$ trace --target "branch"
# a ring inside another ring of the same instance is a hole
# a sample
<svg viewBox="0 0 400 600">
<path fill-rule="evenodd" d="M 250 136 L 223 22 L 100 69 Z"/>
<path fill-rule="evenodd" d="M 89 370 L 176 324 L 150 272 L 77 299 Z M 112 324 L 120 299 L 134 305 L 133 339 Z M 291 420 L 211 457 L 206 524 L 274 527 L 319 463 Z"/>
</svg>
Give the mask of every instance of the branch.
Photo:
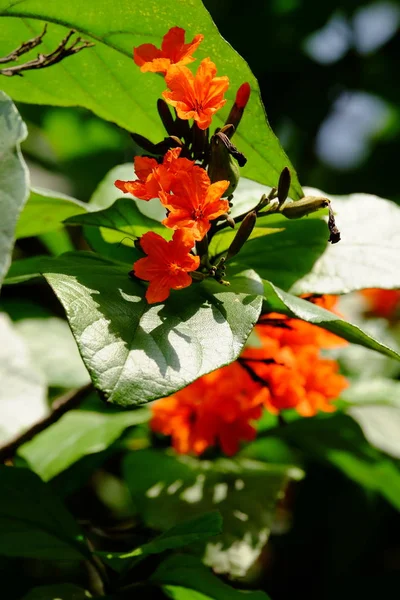
<svg viewBox="0 0 400 600">
<path fill-rule="evenodd" d="M 74 40 L 68 48 L 67 45 L 71 37 L 77 32 L 71 29 L 54 51 L 48 54 L 38 54 L 37 58 L 33 59 L 22 64 L 0 69 L 0 75 L 8 76 L 10 77 L 15 75 L 22 76 L 22 71 L 41 69 L 54 65 L 58 63 L 67 57 L 76 54 L 86 48 L 94 46 L 94 43 L 83 40 L 78 36 L 75 41 Z M 0 64 L 10 62 L 16 59 L 41 43 L 46 31 L 46 26 L 39 36 L 21 44 L 18 48 L 5 57 L 0 58 Z"/>
<path fill-rule="evenodd" d="M 0 463 L 12 457 L 20 446 L 26 442 L 31 440 L 34 436 L 41 432 L 56 422 L 68 411 L 78 406 L 93 388 L 92 384 L 90 383 L 82 387 L 68 392 L 54 401 L 50 414 L 45 417 L 23 433 L 16 436 L 9 442 L 0 447 Z"/>
</svg>

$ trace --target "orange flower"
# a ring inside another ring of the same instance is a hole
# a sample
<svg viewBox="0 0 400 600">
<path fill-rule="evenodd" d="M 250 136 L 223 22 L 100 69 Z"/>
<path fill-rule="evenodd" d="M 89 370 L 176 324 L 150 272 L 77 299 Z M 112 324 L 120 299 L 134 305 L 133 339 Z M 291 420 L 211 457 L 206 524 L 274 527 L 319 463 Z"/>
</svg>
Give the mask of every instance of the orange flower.
<svg viewBox="0 0 400 600">
<path fill-rule="evenodd" d="M 204 38 L 201 34 L 196 35 L 190 43 L 185 44 L 185 30 L 178 27 L 172 27 L 163 38 L 161 49 L 156 48 L 153 44 L 144 44 L 134 49 L 133 54 L 134 62 L 140 67 L 142 72 L 160 72 L 165 74 L 171 65 L 184 65 L 192 62 L 195 60 L 191 55 L 197 48 Z"/>
<path fill-rule="evenodd" d="M 400 318 L 400 290 L 389 290 L 374 288 L 362 290 L 361 294 L 365 297 L 368 303 L 370 312 L 374 315 L 392 320 L 393 319 Z"/>
<path fill-rule="evenodd" d="M 195 271 L 199 267 L 200 257 L 191 255 L 189 252 L 193 245 L 193 239 L 187 236 L 186 232 L 179 230 L 174 233 L 172 240 L 168 242 L 159 235 L 153 232 L 147 232 L 140 239 L 140 246 L 148 256 L 135 262 L 133 268 L 136 276 L 151 283 L 146 292 L 146 298 L 149 303 L 161 302 L 168 297 L 171 289 L 181 289 L 189 286 L 192 282 L 189 272 Z"/>
<path fill-rule="evenodd" d="M 158 401 L 152 405 L 153 417 L 151 421 L 151 429 L 172 437 L 173 446 L 177 452 L 201 454 L 208 448 L 219 444 L 226 455 L 230 456 L 238 452 L 240 440 L 253 440 L 257 432 L 250 422 L 260 418 L 262 411 L 262 405 L 268 395 L 268 391 L 255 382 L 236 362 L 204 376 L 182 390 L 171 396 Z"/>
<path fill-rule="evenodd" d="M 195 165 L 192 169 L 180 173 L 171 186 L 173 194 L 168 194 L 163 191 L 160 192 L 159 196 L 162 203 L 169 211 L 167 218 L 163 221 L 164 225 L 172 229 L 183 228 L 188 229 L 195 240 L 201 240 L 210 228 L 210 221 L 216 218 L 229 210 L 229 202 L 220 198 L 228 187 L 230 182 L 223 180 L 211 184 L 209 177 L 205 170 Z"/>
<path fill-rule="evenodd" d="M 200 129 L 206 129 L 210 126 L 214 113 L 222 107 L 226 101 L 223 97 L 229 86 L 229 80 L 227 76 L 215 77 L 217 69 L 215 65 L 208 57 L 201 62 L 195 77 L 187 67 L 174 65 L 169 68 L 165 78 L 170 91 L 163 92 L 164 99 L 171 105 L 175 107 L 179 118 L 185 120 L 194 119 Z"/>
<path fill-rule="evenodd" d="M 195 162 L 184 158 L 180 158 L 181 148 L 176 148 L 168 150 L 164 157 L 162 164 L 159 164 L 156 159 L 147 157 L 137 156 L 134 160 L 134 168 L 138 179 L 134 181 L 126 181 L 116 180 L 114 185 L 125 193 L 130 193 L 139 199 L 148 200 L 158 197 L 160 191 L 163 190 L 169 194 L 172 183 L 177 176 L 179 172 L 191 169 Z"/>
</svg>

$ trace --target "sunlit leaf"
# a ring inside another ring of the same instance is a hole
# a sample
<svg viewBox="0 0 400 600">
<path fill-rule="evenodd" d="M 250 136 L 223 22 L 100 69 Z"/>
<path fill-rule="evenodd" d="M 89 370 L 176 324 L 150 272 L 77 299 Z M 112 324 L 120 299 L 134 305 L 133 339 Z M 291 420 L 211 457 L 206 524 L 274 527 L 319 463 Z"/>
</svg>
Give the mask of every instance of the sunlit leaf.
<svg viewBox="0 0 400 600">
<path fill-rule="evenodd" d="M 221 126 L 228 114 L 238 88 L 245 80 L 250 83 L 252 94 L 239 129 L 234 138 L 236 144 L 249 160 L 243 171 L 247 176 L 267 184 L 276 185 L 281 170 L 290 163 L 267 123 L 256 80 L 246 63 L 219 34 L 209 14 L 199 0 L 192 0 L 189 12 L 187 2 L 182 0 L 148 0 L 145 5 L 124 0 L 112 5 L 105 0 L 86 0 L 84 12 L 77 0 L 52 6 L 51 2 L 44 6 L 40 0 L 24 0 L 16 4 L 8 0 L 1 0 L 0 15 L 7 17 L 0 45 L 0 55 L 6 55 L 25 39 L 42 32 L 44 20 L 51 24 L 41 47 L 42 52 L 52 52 L 71 27 L 96 44 L 93 48 L 87 49 L 51 68 L 28 73 L 22 78 L 4 78 L 4 89 L 16 99 L 26 102 L 67 106 L 82 106 L 130 131 L 135 131 L 157 142 L 165 137 L 156 109 L 156 102 L 165 88 L 162 78 L 156 75 L 142 73 L 132 60 L 132 47 L 151 42 L 159 46 L 163 36 L 170 28 L 177 25 L 186 29 L 188 40 L 198 33 L 204 34 L 204 41 L 196 53 L 198 65 L 201 58 L 210 57 L 217 65 L 219 75 L 229 75 L 230 82 L 226 105 L 214 120 L 214 127 Z M 292 196 L 298 198 L 303 194 L 292 169 L 293 179 Z"/>
</svg>

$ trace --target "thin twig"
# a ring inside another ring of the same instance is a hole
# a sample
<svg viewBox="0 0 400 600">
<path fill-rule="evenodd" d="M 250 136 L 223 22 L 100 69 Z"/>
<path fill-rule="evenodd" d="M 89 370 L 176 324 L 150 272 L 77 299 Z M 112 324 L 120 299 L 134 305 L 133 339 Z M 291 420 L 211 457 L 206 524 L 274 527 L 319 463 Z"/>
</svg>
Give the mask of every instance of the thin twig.
<svg viewBox="0 0 400 600">
<path fill-rule="evenodd" d="M 10 77 L 16 75 L 22 76 L 22 71 L 41 69 L 54 65 L 58 63 L 67 57 L 75 54 L 86 48 L 94 46 L 92 42 L 85 41 L 78 37 L 74 40 L 68 48 L 67 45 L 71 37 L 77 32 L 71 29 L 54 51 L 48 54 L 38 54 L 37 58 L 31 60 L 22 64 L 0 69 L 0 74 Z M 45 29 L 41 35 L 23 44 L 6 57 L 0 59 L 0 63 L 9 62 L 39 44 L 40 44 L 45 33 Z"/>
<path fill-rule="evenodd" d="M 16 436 L 9 442 L 0 447 L 0 463 L 12 457 L 20 446 L 34 437 L 34 436 L 43 431 L 48 427 L 56 422 L 68 411 L 78 406 L 93 388 L 92 383 L 86 385 L 66 393 L 54 401 L 50 414 L 45 417 L 23 433 Z"/>
<path fill-rule="evenodd" d="M 4 57 L 0 57 L 0 64 L 3 64 L 17 60 L 17 58 L 26 53 L 37 46 L 41 44 L 43 38 L 47 30 L 47 24 L 45 24 L 44 28 L 41 34 L 31 39 L 26 42 L 23 42 L 20 46 Z"/>
</svg>

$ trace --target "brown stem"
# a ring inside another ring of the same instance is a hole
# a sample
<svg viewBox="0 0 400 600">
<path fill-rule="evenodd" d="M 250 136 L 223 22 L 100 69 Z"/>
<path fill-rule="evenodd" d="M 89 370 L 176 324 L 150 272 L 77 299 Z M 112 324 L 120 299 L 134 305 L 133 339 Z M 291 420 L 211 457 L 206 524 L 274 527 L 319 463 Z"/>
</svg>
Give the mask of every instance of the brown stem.
<svg viewBox="0 0 400 600">
<path fill-rule="evenodd" d="M 31 440 L 34 436 L 43 431 L 48 427 L 59 420 L 66 412 L 78 406 L 93 388 L 92 384 L 90 383 L 80 388 L 69 391 L 54 401 L 50 414 L 45 417 L 23 433 L 16 436 L 9 442 L 0 447 L 0 464 L 8 459 L 12 458 L 18 448 L 23 444 Z"/>
</svg>

